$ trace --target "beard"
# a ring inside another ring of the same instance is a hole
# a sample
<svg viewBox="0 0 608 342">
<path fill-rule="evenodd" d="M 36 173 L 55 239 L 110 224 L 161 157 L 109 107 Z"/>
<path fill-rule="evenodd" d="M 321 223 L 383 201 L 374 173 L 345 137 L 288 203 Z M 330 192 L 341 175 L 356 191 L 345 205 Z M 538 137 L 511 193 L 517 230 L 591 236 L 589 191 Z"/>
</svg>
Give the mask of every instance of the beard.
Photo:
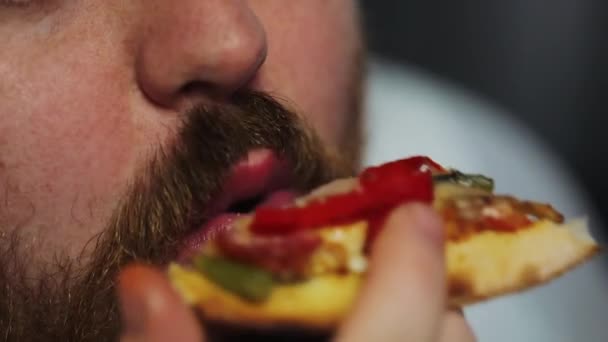
<svg viewBox="0 0 608 342">
<path fill-rule="evenodd" d="M 345 135 L 350 140 L 335 151 L 329 151 L 315 134 L 299 117 L 266 94 L 248 92 L 235 95 L 230 102 L 197 107 L 186 113 L 174 142 L 167 148 L 158 147 L 154 155 L 131 182 L 103 232 L 92 239 L 79 260 L 56 257 L 52 268 L 48 268 L 35 280 L 28 278 L 25 273 L 27 256 L 19 248 L 19 238 L 16 234 L 0 237 L 0 340 L 25 341 L 58 340 L 62 341 L 103 340 L 116 340 L 120 329 L 117 300 L 114 291 L 116 276 L 122 266 L 135 261 L 162 265 L 175 258 L 181 240 L 208 219 L 204 209 L 222 190 L 222 185 L 232 166 L 252 149 L 269 148 L 292 166 L 293 185 L 296 190 L 305 191 L 335 178 L 354 174 L 358 161 L 359 105 L 352 106 L 354 116 Z"/>
</svg>

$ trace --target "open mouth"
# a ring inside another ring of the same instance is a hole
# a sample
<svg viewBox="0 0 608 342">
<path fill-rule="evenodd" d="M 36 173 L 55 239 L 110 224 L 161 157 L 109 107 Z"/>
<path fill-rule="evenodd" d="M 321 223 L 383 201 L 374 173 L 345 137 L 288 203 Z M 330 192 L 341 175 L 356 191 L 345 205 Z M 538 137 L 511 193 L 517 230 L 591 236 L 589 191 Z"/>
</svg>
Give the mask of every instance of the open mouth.
<svg viewBox="0 0 608 342">
<path fill-rule="evenodd" d="M 221 194 L 205 209 L 211 219 L 197 227 L 184 239 L 181 249 L 178 253 L 178 261 L 183 262 L 187 261 L 196 254 L 203 242 L 213 238 L 220 232 L 232 229 L 234 222 L 240 215 L 249 213 L 261 206 L 269 206 L 278 207 L 292 204 L 298 194 L 290 186 L 293 177 L 288 161 L 279 159 L 273 151 L 266 149 L 258 149 L 249 152 L 248 155 L 235 164 L 229 174 Z"/>
</svg>

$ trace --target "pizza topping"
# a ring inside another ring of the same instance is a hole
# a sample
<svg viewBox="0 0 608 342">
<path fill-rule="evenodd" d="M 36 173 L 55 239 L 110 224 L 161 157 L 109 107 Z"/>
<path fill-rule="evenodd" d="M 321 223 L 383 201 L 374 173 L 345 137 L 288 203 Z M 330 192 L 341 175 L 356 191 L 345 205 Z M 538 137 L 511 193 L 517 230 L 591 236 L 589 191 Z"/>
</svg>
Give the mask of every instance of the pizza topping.
<svg viewBox="0 0 608 342">
<path fill-rule="evenodd" d="M 325 273 L 361 273 L 367 268 L 363 253 L 366 242 L 367 226 L 365 220 L 348 227 L 336 227 L 302 231 L 284 235 L 261 236 L 244 233 L 226 232 L 216 238 L 214 244 L 216 248 L 208 248 L 204 251 L 208 254 L 219 255 L 263 269 L 270 272 L 280 281 L 294 281 Z"/>
<path fill-rule="evenodd" d="M 305 206 L 296 206 L 284 208 L 258 208 L 249 227 L 248 235 L 238 231 L 224 233 L 216 241 L 222 255 L 255 265 L 267 270 L 283 279 L 293 279 L 303 275 L 328 271 L 363 270 L 366 266 L 361 262 L 363 248 L 368 246 L 378 233 L 385 217 L 392 208 L 407 201 L 421 201 L 429 203 L 433 200 L 433 187 L 431 173 L 446 170 L 427 157 L 415 157 L 365 169 L 359 178 L 358 186 L 353 186 L 351 191 L 311 199 Z M 370 223 L 364 233 L 348 232 L 350 237 L 341 242 L 335 241 L 338 235 L 320 231 L 325 227 L 354 223 L 358 221 Z M 356 248 L 348 248 L 344 241 L 359 241 Z M 310 258 L 318 261 L 308 263 Z"/>
<path fill-rule="evenodd" d="M 251 221 L 247 220 L 241 224 L 239 228 L 223 232 L 208 247 L 206 252 L 250 265 L 271 273 L 276 281 L 292 281 L 327 272 L 363 272 L 367 268 L 363 252 L 377 234 L 386 215 L 394 207 L 407 201 L 421 201 L 429 203 L 433 200 L 433 186 L 431 173 L 446 172 L 440 165 L 425 157 L 415 157 L 365 169 L 359 178 L 357 186 L 350 191 L 312 199 L 304 206 L 295 206 L 283 208 L 259 207 Z M 350 225 L 361 221 L 360 227 L 346 230 L 340 229 L 325 229 L 345 224 Z"/>
<path fill-rule="evenodd" d="M 234 234 L 222 233 L 215 242 L 214 246 L 193 259 L 193 268 L 205 275 L 208 279 L 225 290 L 251 302 L 263 302 L 270 294 L 275 285 L 307 279 L 311 277 L 329 273 L 364 273 L 367 268 L 367 261 L 363 253 L 363 248 L 366 238 L 366 223 L 362 221 L 347 229 L 339 227 L 300 232 L 278 236 L 254 236 L 243 234 Z"/>
<path fill-rule="evenodd" d="M 274 274 L 278 279 L 287 280 L 292 280 L 301 278 L 308 268 L 310 256 L 320 247 L 322 240 L 316 232 L 302 231 L 284 235 L 256 235 L 237 231 L 224 232 L 218 236 L 215 242 L 220 251 L 220 254 L 234 260 L 257 266 Z"/>
<path fill-rule="evenodd" d="M 473 233 L 490 230 L 495 231 L 506 231 L 511 232 L 528 227 L 538 219 L 546 219 L 559 223 L 563 222 L 563 216 L 549 205 L 528 201 L 520 201 L 510 196 L 488 195 L 459 196 L 441 199 L 438 209 L 444 220 L 446 228 L 446 239 L 451 240 L 456 240 L 468 237 Z"/>
<path fill-rule="evenodd" d="M 433 174 L 433 180 L 435 184 L 440 183 L 450 183 L 468 188 L 475 188 L 483 190 L 488 192 L 492 192 L 494 188 L 494 181 L 490 178 L 483 175 L 477 174 L 466 174 L 456 170 L 451 170 L 447 173 Z"/>
<path fill-rule="evenodd" d="M 270 294 L 274 285 L 273 275 L 266 271 L 256 267 L 236 262 L 220 257 L 202 255 L 194 258 L 193 264 L 196 270 L 204 274 L 207 278 L 221 287 L 247 300 L 255 302 L 264 301 Z"/>
<path fill-rule="evenodd" d="M 250 228 L 254 234 L 263 235 L 288 234 L 295 231 L 350 223 L 376 216 L 383 215 L 398 205 L 410 201 L 418 201 L 430 203 L 433 198 L 432 172 L 445 172 L 443 168 L 429 158 L 423 157 L 414 157 L 365 169 L 359 178 L 359 186 L 350 192 L 312 200 L 304 207 L 274 208 L 259 208 L 256 212 Z"/>
<path fill-rule="evenodd" d="M 367 268 L 367 260 L 363 253 L 366 242 L 367 226 L 364 220 L 346 228 L 342 227 L 334 227 L 319 230 L 319 235 L 322 239 L 322 243 L 316 251 L 311 255 L 308 268 L 308 276 L 329 273 L 363 273 Z"/>
</svg>

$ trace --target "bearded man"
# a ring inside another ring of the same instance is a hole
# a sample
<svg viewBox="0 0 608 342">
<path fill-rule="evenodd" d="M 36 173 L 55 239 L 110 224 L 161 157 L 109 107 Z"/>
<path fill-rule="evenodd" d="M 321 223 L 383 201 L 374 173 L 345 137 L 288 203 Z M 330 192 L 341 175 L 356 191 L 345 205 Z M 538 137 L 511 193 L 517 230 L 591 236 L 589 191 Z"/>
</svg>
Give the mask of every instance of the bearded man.
<svg viewBox="0 0 608 342">
<path fill-rule="evenodd" d="M 225 212 L 250 210 L 261 201 L 278 196 L 294 196 L 331 179 L 352 174 L 359 167 L 364 53 L 357 5 L 354 0 L 181 0 L 0 0 L 0 214 L 0 339 L 14 341 L 58 340 L 204 341 L 205 329 L 171 289 L 162 271 L 163 265 L 189 252 L 207 220 Z M 473 337 L 460 313 L 445 311 L 441 223 L 429 207 L 413 205 L 395 210 L 373 249 L 370 276 L 357 307 L 339 330 L 335 338 L 346 341 L 471 341 Z"/>
</svg>

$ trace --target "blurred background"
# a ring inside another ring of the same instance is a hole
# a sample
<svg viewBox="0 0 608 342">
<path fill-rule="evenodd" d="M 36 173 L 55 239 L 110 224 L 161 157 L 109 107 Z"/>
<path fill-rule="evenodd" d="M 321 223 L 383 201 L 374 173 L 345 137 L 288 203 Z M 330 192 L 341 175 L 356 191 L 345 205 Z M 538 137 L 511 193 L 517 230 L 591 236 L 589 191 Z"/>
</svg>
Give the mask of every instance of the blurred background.
<svg viewBox="0 0 608 342">
<path fill-rule="evenodd" d="M 569 165 L 589 192 L 604 221 L 608 216 L 608 144 L 605 140 L 604 115 L 608 104 L 608 58 L 608 2 L 601 0 L 502 0 L 440 2 L 416 0 L 393 1 L 387 0 L 362 0 L 370 49 L 374 55 L 422 69 L 467 89 L 499 106 L 532 129 L 542 139 Z"/>
</svg>

